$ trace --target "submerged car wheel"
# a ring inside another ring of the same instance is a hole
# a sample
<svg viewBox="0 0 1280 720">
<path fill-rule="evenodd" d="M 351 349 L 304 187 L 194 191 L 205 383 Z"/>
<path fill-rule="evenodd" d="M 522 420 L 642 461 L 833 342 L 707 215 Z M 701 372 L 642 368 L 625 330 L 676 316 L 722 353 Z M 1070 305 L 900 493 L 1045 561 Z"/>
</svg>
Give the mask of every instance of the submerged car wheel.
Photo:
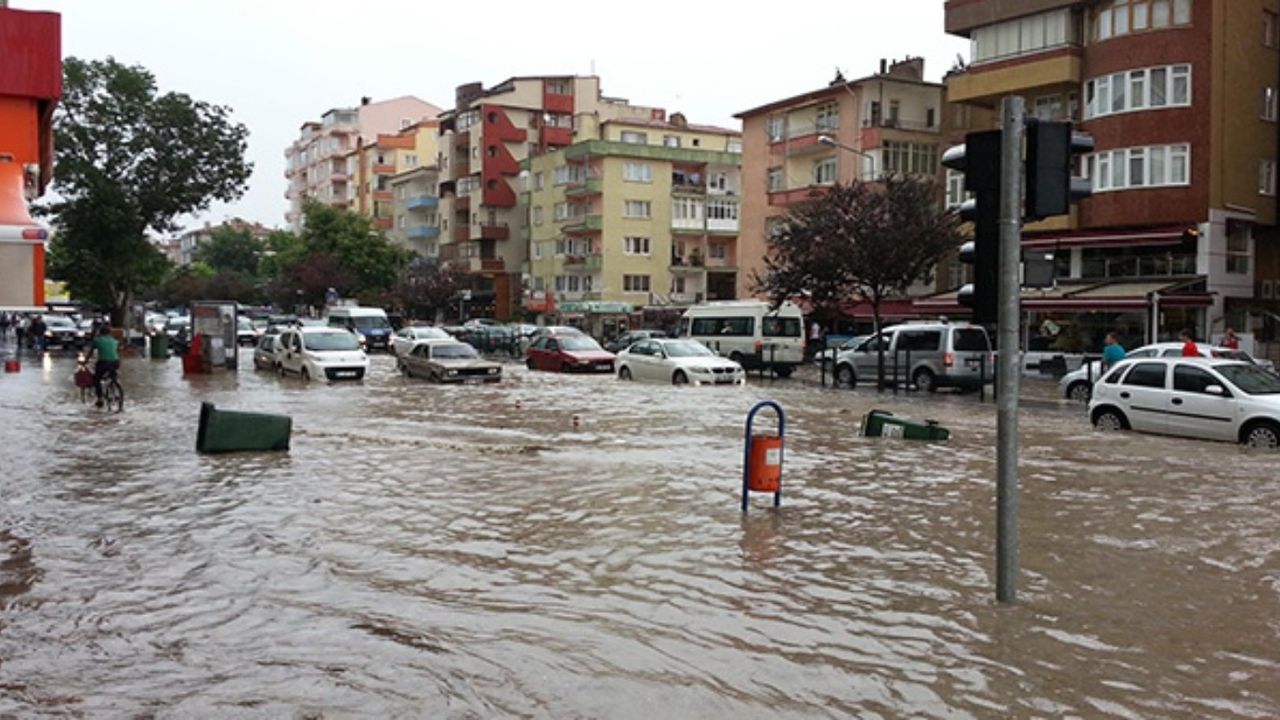
<svg viewBox="0 0 1280 720">
<path fill-rule="evenodd" d="M 1094 425 L 1097 430 L 1112 432 L 1127 429 L 1127 423 L 1122 414 L 1115 410 L 1109 409 L 1104 409 L 1097 414 L 1094 419 Z"/>
<path fill-rule="evenodd" d="M 305 365 L 300 371 L 300 377 L 303 382 L 310 382 L 311 378 L 309 371 Z"/>
<path fill-rule="evenodd" d="M 785 379 L 792 376 L 794 368 L 791 366 L 775 366 L 774 372 L 777 377 Z"/>
<path fill-rule="evenodd" d="M 1266 422 L 1259 422 L 1247 427 L 1244 433 L 1243 444 L 1251 448 L 1268 449 L 1275 449 L 1280 447 L 1280 426 Z"/>
<path fill-rule="evenodd" d="M 843 364 L 836 367 L 836 377 L 837 385 L 846 385 L 851 388 L 856 387 L 856 376 L 852 366 Z"/>
<path fill-rule="evenodd" d="M 620 380 L 628 381 L 632 380 L 632 374 L 629 368 L 623 365 L 618 372 L 618 376 Z"/>
<path fill-rule="evenodd" d="M 528 358 L 525 363 L 528 370 L 534 370 L 535 366 L 534 362 L 532 358 Z"/>
<path fill-rule="evenodd" d="M 1091 388 L 1087 382 L 1083 381 L 1072 382 L 1066 392 L 1066 397 L 1072 401 L 1083 402 L 1088 402 L 1091 398 Z"/>
<path fill-rule="evenodd" d="M 689 379 L 685 372 L 681 370 L 677 370 L 672 378 L 673 385 L 685 385 L 689 383 Z"/>
<path fill-rule="evenodd" d="M 913 375 L 913 383 L 918 391 L 931 393 L 936 391 L 936 383 L 933 373 L 925 369 L 920 369 Z"/>
</svg>

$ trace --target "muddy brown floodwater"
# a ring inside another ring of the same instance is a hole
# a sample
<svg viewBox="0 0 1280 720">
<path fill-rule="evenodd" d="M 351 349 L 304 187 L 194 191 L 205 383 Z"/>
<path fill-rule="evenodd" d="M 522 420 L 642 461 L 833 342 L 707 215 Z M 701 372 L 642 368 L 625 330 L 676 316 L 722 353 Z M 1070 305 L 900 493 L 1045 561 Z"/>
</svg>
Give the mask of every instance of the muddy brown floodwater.
<svg viewBox="0 0 1280 720">
<path fill-rule="evenodd" d="M 939 717 L 1275 718 L 1280 709 L 1280 458 L 1222 444 L 1090 431 L 1079 408 L 1028 409 L 1023 413 L 1020 603 L 1010 608 L 993 603 L 994 407 L 967 396 L 911 397 L 819 389 L 803 382 L 754 381 L 746 388 L 681 388 L 528 372 L 514 365 L 499 387 L 439 387 L 399 378 L 387 356 L 379 356 L 363 385 L 306 385 L 241 368 L 240 372 L 184 381 L 177 362 L 127 360 L 121 377 L 129 399 L 124 414 L 106 415 L 78 403 L 67 358 L 25 363 L 20 374 L 0 376 L 0 715 L 232 717 L 601 717 L 618 718 Z M 781 511 L 759 496 L 745 518 L 738 509 L 743 418 L 756 400 L 779 400 L 789 415 Z M 199 401 L 224 407 L 287 413 L 296 423 L 291 453 L 201 457 L 192 452 Z M 859 416 L 873 407 L 938 420 L 953 430 L 952 442 L 935 445 L 857 438 Z"/>
</svg>

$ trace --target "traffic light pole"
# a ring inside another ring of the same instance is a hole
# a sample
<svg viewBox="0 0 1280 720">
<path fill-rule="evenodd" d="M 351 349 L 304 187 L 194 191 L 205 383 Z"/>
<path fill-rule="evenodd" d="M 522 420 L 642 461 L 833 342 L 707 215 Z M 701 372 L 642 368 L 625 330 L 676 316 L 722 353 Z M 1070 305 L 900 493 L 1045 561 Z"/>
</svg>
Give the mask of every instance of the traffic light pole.
<svg viewBox="0 0 1280 720">
<path fill-rule="evenodd" d="M 999 227 L 998 340 L 997 513 L 996 543 L 997 601 L 1012 604 L 1016 599 L 1018 568 L 1018 404 L 1021 370 L 1019 342 L 1020 304 L 1021 225 L 1023 212 L 1022 157 L 1024 126 L 1024 99 L 1015 96 L 1003 98 Z"/>
</svg>

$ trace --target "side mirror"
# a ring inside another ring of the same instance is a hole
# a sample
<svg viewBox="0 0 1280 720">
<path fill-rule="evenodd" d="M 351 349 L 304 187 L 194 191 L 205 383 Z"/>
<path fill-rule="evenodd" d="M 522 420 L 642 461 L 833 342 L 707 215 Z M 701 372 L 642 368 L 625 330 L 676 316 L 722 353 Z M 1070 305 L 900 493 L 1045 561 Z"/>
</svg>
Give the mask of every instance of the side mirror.
<svg viewBox="0 0 1280 720">
<path fill-rule="evenodd" d="M 1205 393 L 1221 397 L 1226 395 L 1226 391 L 1223 386 L 1216 384 L 1205 386 Z"/>
</svg>

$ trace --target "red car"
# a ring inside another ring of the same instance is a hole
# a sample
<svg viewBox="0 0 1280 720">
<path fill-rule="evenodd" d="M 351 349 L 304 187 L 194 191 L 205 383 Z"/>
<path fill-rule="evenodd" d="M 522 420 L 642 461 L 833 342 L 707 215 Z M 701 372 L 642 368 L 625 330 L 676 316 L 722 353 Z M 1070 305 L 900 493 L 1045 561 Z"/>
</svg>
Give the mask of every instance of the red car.
<svg viewBox="0 0 1280 720">
<path fill-rule="evenodd" d="M 591 338 L 580 335 L 553 334 L 537 337 L 529 347 L 526 364 L 529 369 L 564 372 L 591 372 L 612 373 L 614 369 L 615 355 L 606 351 Z"/>
</svg>

